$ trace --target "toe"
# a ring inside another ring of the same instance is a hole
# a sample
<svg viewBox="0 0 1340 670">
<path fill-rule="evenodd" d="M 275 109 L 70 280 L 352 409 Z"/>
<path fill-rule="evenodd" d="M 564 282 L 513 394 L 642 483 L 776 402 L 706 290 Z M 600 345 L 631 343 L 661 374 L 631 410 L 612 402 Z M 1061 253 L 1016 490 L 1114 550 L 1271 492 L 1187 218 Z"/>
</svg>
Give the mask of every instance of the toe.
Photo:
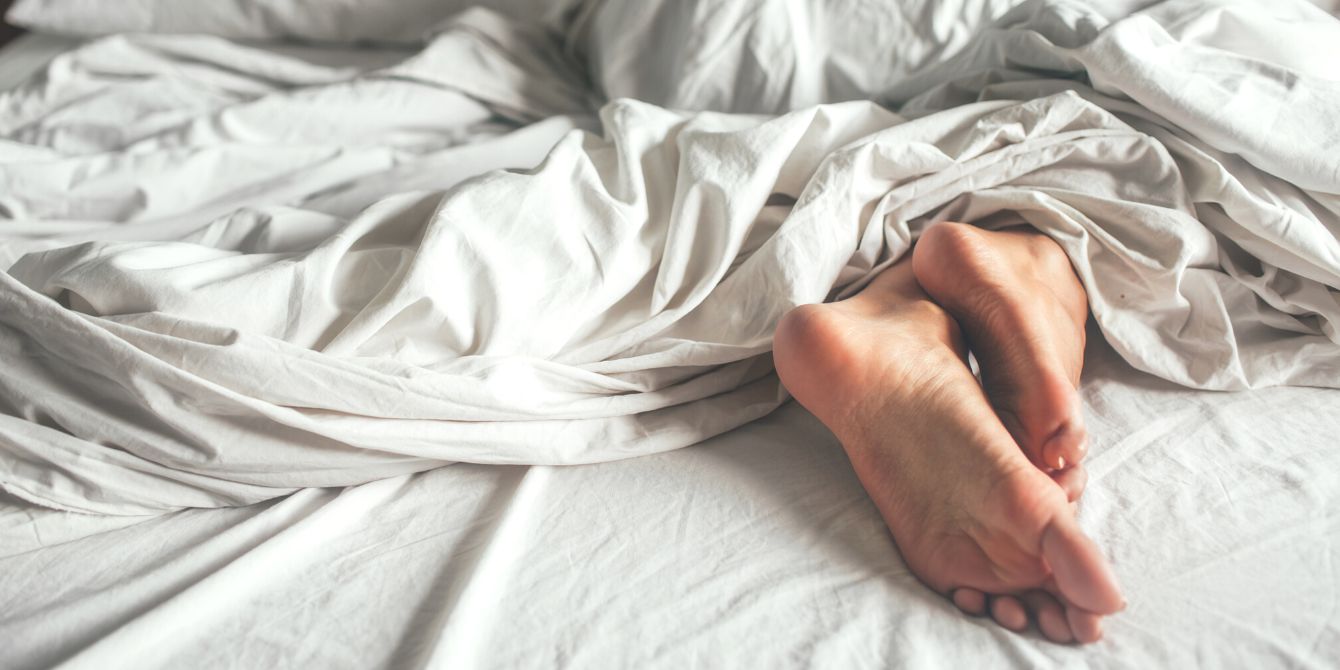
<svg viewBox="0 0 1340 670">
<path fill-rule="evenodd" d="M 974 616 L 981 616 L 985 614 L 986 604 L 986 597 L 984 593 L 976 589 L 964 587 L 957 589 L 952 593 L 951 598 L 954 604 L 962 611 L 967 614 Z"/>
<path fill-rule="evenodd" d="M 1064 644 L 1073 641 L 1074 637 L 1067 619 L 1063 605 L 1053 595 L 1041 590 L 1032 590 L 1023 595 L 1023 602 L 1032 614 L 1042 634 L 1051 641 Z"/>
<path fill-rule="evenodd" d="M 1082 531 L 1071 515 L 1063 513 L 1056 516 L 1043 533 L 1041 544 L 1043 558 L 1051 568 L 1058 592 L 1066 601 L 1082 609 L 1098 614 L 1110 614 L 1120 611 L 1124 606 L 1124 601 L 1112 569 L 1096 545 Z"/>
<path fill-rule="evenodd" d="M 1087 452 L 1087 433 L 1078 412 L 1068 419 L 1046 439 L 1041 448 L 1041 460 L 1048 467 L 1061 470 L 1081 462 Z"/>
<path fill-rule="evenodd" d="M 1086 469 L 1081 465 L 1073 465 L 1062 470 L 1058 470 L 1048 473 L 1057 484 L 1066 494 L 1068 501 L 1073 502 L 1080 498 L 1086 486 L 1088 477 Z"/>
<path fill-rule="evenodd" d="M 1103 634 L 1101 623 L 1101 616 L 1076 607 L 1069 607 L 1065 609 L 1067 622 L 1075 640 L 1083 644 L 1093 643 L 1101 639 Z"/>
<path fill-rule="evenodd" d="M 1011 596 L 994 596 L 991 601 L 991 617 L 1001 626 L 1009 630 L 1017 632 L 1024 630 L 1027 626 L 1028 622 L 1027 612 L 1018 598 Z"/>
</svg>

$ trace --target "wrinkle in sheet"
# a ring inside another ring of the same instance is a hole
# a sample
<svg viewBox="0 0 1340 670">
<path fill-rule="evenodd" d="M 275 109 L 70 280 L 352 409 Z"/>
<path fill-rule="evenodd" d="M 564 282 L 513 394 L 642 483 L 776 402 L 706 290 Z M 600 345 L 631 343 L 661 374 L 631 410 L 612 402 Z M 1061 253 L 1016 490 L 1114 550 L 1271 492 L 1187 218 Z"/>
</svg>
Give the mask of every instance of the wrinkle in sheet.
<svg viewBox="0 0 1340 670">
<path fill-rule="evenodd" d="M 499 625 L 503 623 L 497 607 L 497 594 L 507 591 L 510 574 L 519 568 L 518 564 L 528 544 L 527 539 L 538 516 L 552 468 L 543 466 L 529 466 L 524 469 L 505 508 L 491 527 L 487 538 L 472 565 L 456 578 L 461 585 L 443 606 L 436 642 L 429 648 L 423 668 L 450 668 L 477 667 L 491 646 Z"/>
<path fill-rule="evenodd" d="M 181 405 L 145 400 L 144 411 L 193 439 L 246 435 L 232 443 L 140 445 L 133 433 L 116 443 L 154 461 L 159 478 L 186 464 L 219 482 L 263 483 L 276 488 L 357 484 L 370 476 L 457 461 L 548 464 L 601 461 L 689 445 L 775 408 L 784 396 L 764 368 L 770 328 L 787 308 L 853 289 L 906 252 L 906 246 L 950 204 L 990 218 L 1013 210 L 1063 244 L 1085 284 L 1103 333 L 1132 364 L 1183 384 L 1208 388 L 1249 388 L 1283 383 L 1333 385 L 1340 376 L 1340 348 L 1323 334 L 1299 331 L 1283 309 L 1340 321 L 1340 306 L 1314 298 L 1336 293 L 1340 277 L 1288 278 L 1306 285 L 1270 303 L 1255 300 L 1266 288 L 1221 269 L 1215 233 L 1232 239 L 1267 267 L 1325 265 L 1305 244 L 1247 249 L 1248 236 L 1193 217 L 1181 185 L 1166 178 L 1176 168 L 1201 200 L 1232 201 L 1236 172 L 1250 183 L 1264 169 L 1315 192 L 1276 145 L 1262 145 L 1250 164 L 1223 164 L 1206 151 L 1172 157 L 1166 144 L 1121 120 L 1133 100 L 1146 100 L 1146 119 L 1195 148 L 1224 147 L 1225 133 L 1250 132 L 1245 119 L 1225 118 L 1214 100 L 1178 99 L 1175 115 L 1161 107 L 1181 75 L 1126 47 L 1165 33 L 1155 13 L 1109 22 L 1083 6 L 1061 1 L 1023 5 L 975 46 L 938 66 L 940 84 L 958 82 L 981 67 L 1032 72 L 1041 95 L 936 109 L 933 91 L 903 86 L 925 113 L 910 121 L 865 102 L 826 106 L 772 118 L 670 111 L 628 100 L 604 107 L 601 136 L 574 133 L 529 174 L 489 173 L 444 193 L 398 194 L 331 226 L 382 239 L 404 259 L 404 269 L 383 286 L 348 264 L 340 236 L 283 260 L 187 242 L 95 242 L 23 255 L 9 270 L 2 295 L 38 319 L 0 313 L 15 337 L 53 340 L 38 324 L 61 324 L 64 365 L 133 389 L 172 388 L 208 414 L 184 412 Z M 417 55 L 378 75 L 377 86 L 436 100 L 430 81 L 530 115 L 571 111 L 582 92 L 558 89 L 544 102 L 477 88 L 467 74 L 443 83 L 442 57 L 469 52 L 479 73 L 531 67 L 534 53 L 508 51 L 524 31 L 481 9 L 461 17 Z M 94 421 L 74 429 L 72 416 L 97 416 L 99 398 L 36 398 L 77 444 L 107 442 Z M 767 240 L 749 243 L 767 199 L 780 189 L 798 198 Z M 181 495 L 186 483 L 171 492 L 108 492 L 120 504 L 182 505 L 219 494 Z M 1308 105 L 1289 110 L 1292 133 L 1324 127 L 1328 107 Z M 1228 220 L 1269 224 L 1273 201 L 1238 201 Z M 312 213 L 273 209 L 265 226 L 309 228 Z M 73 318 L 49 299 L 68 291 L 82 296 L 90 313 Z M 339 308 L 292 293 L 349 295 L 338 286 L 369 288 Z M 245 185 L 200 194 L 206 212 L 248 191 Z M 228 347 L 199 346 L 193 330 L 239 332 Z M 1288 221 L 1252 232 L 1266 241 L 1283 241 L 1298 228 Z M 1334 160 L 1323 144 L 1296 144 L 1303 162 Z M 334 101 L 362 90 L 357 79 L 322 85 Z M 127 262 L 146 253 L 161 259 L 151 276 L 137 276 Z M 1315 232 L 1340 225 L 1340 212 L 1295 212 L 1316 219 Z M 1252 96 L 1269 71 L 1246 67 L 1237 73 Z M 1304 76 L 1297 85 L 1325 103 L 1336 93 Z M 1064 73 L 1104 73 L 1099 95 Z M 218 258 L 220 271 L 203 281 L 191 258 Z M 1202 52 L 1165 38 L 1179 56 L 1198 63 Z M 44 494 L 52 505 L 87 504 L 53 489 Z M 53 454 L 53 468 L 79 468 L 72 452 Z M 1290 51 L 1280 68 L 1299 69 L 1306 56 Z M 318 351 L 310 348 L 339 322 L 339 334 Z M 603 370 L 638 378 L 636 392 Z M 240 487 L 228 500 L 250 500 L 258 489 Z M 229 219 L 242 239 L 250 219 Z M 171 69 L 171 62 L 147 57 L 152 68 Z M 551 80 L 578 86 L 572 71 Z M 612 297 L 626 312 L 609 317 Z"/>
</svg>

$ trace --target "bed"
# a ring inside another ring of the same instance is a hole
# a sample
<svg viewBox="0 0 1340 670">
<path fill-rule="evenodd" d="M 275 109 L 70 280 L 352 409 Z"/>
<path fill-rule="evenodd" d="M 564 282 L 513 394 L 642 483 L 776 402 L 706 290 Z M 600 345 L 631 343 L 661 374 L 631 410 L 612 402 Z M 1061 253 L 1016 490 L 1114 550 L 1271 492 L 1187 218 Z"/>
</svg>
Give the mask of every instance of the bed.
<svg viewBox="0 0 1340 670">
<path fill-rule="evenodd" d="M 1081 392 L 1092 437 L 1089 483 L 1079 521 L 1114 563 L 1131 608 L 1107 621 L 1104 641 L 1085 647 L 1062 646 L 963 616 L 913 577 L 831 433 L 794 402 L 695 445 L 608 462 L 573 465 L 457 463 L 420 472 L 385 472 L 360 485 L 307 487 L 265 501 L 155 513 L 90 514 L 53 509 L 7 493 L 0 503 L 0 661 L 4 667 L 686 667 L 958 667 L 1333 667 L 1340 656 L 1340 449 L 1340 390 L 1285 385 L 1231 392 L 1194 390 L 1136 369 L 1092 322 Z M 397 190 L 451 188 L 485 170 L 533 168 L 573 128 L 595 128 L 600 122 L 559 91 L 534 91 L 526 101 L 475 91 L 439 97 L 455 122 L 391 114 L 393 121 L 449 141 L 408 138 L 398 152 L 362 155 L 367 174 L 324 156 L 295 156 L 282 174 L 303 171 L 280 191 L 235 188 L 187 216 L 153 200 L 156 236 L 173 236 L 231 209 L 317 191 L 322 212 L 350 212 Z M 413 56 L 407 47 L 282 46 L 154 35 L 93 40 L 28 34 L 0 50 L 0 82 L 11 89 L 59 55 L 84 49 L 85 63 L 116 53 L 171 55 L 187 67 L 223 63 L 245 54 L 286 59 L 267 73 L 269 87 L 318 90 Z M 752 104 L 794 104 L 796 96 L 851 94 L 796 86 L 772 98 L 765 86 Z M 660 92 L 671 100 L 712 106 L 716 91 L 702 86 Z M 635 63 L 603 73 L 606 88 L 637 80 Z M 86 235 L 87 223 L 53 215 L 62 235 Z M 68 132 L 72 152 L 106 139 Z M 39 236 L 0 259 L 52 245 Z M 225 78 L 210 81 L 235 91 L 255 83 Z M 553 110 L 542 121 L 526 116 L 537 105 Z M 202 101 L 201 91 L 183 90 L 181 100 Z M 120 227 L 97 234 L 112 237 L 136 234 Z M 267 168 L 242 162 L 234 170 Z"/>
</svg>

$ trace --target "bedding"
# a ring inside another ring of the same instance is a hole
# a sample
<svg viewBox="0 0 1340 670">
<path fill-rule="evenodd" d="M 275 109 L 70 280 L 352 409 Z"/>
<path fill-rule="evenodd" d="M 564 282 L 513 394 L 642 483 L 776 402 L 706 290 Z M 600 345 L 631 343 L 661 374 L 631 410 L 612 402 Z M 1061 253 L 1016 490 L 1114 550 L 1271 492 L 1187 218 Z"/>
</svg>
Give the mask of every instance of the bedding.
<svg viewBox="0 0 1340 670">
<path fill-rule="evenodd" d="M 0 59 L 0 90 L 8 90 L 14 88 L 57 56 L 78 46 L 78 41 L 73 39 L 41 34 L 22 34 L 4 47 L 4 58 Z"/>
<path fill-rule="evenodd" d="M 1023 220 L 1055 238 L 1071 257 L 1105 336 L 1132 365 L 1185 385 L 1223 390 L 1287 384 L 1334 386 L 1340 378 L 1338 337 L 1340 88 L 1323 65 L 1338 58 L 1335 24 L 1300 24 L 1312 6 L 1162 5 L 1110 24 L 1081 4 L 1035 3 L 1016 8 L 972 49 L 902 88 L 940 80 L 902 106 L 913 119 L 865 102 L 811 108 L 774 118 L 674 112 L 625 99 L 601 109 L 602 134 L 568 133 L 533 173 L 492 172 L 448 191 L 411 192 L 328 212 L 329 193 L 397 165 L 497 132 L 486 108 L 491 101 L 518 117 L 581 113 L 580 76 L 532 54 L 544 43 L 480 9 L 464 14 L 420 54 L 362 75 L 281 58 L 209 38 L 120 37 L 90 47 L 89 65 L 1 98 L 10 137 L 20 143 L 0 173 L 13 236 L 0 249 L 11 265 L 0 279 L 0 344 L 16 362 L 0 391 L 0 486 L 26 500 L 79 511 L 129 513 L 256 502 L 312 486 L 347 486 L 454 462 L 560 464 L 606 461 L 683 447 L 759 418 L 786 400 L 768 356 L 773 326 L 789 307 L 848 293 L 906 252 L 923 227 L 948 217 L 1001 225 Z M 492 73 L 539 68 L 550 89 L 509 96 Z M 1287 32 L 1290 45 L 1233 55 L 1252 30 Z M 1056 74 L 981 78 L 981 59 Z M 113 77 L 141 76 L 141 86 L 106 86 L 106 67 Z"/>
<path fill-rule="evenodd" d="M 827 102 L 869 99 L 885 87 L 964 48 L 984 27 L 1021 0 L 899 0 L 895 2 L 858 0 L 773 3 L 762 0 L 723 2 L 716 0 L 610 0 L 570 29 L 571 40 L 590 56 L 592 83 L 611 99 L 629 97 L 676 109 L 778 114 Z"/>
<path fill-rule="evenodd" d="M 238 39 L 267 40 L 290 38 L 323 42 L 371 42 L 387 44 L 419 44 L 434 25 L 478 4 L 518 18 L 556 23 L 576 0 L 448 0 L 399 0 L 379 2 L 352 0 L 238 0 L 202 3 L 191 0 L 135 0 L 113 3 L 96 0 L 17 0 L 6 16 L 8 23 L 48 33 L 84 36 L 94 36 L 125 33 L 179 33 L 204 34 Z"/>
<path fill-rule="evenodd" d="M 547 37 L 484 11 L 455 18 L 420 52 L 248 46 L 206 36 L 125 35 L 92 42 L 55 59 L 42 76 L 0 98 L 4 358 L 18 363 L 1 375 L 0 628 L 13 667 L 305 665 L 573 666 L 727 664 L 941 667 L 944 663 L 1017 666 L 1326 665 L 1340 653 L 1333 561 L 1339 537 L 1334 389 L 1262 387 L 1283 383 L 1335 386 L 1335 173 L 1333 27 L 1302 5 L 1169 4 L 1130 18 L 1065 3 L 1033 3 L 881 96 L 896 112 L 858 102 L 770 117 L 683 113 L 629 100 L 607 104 L 565 49 L 583 36 Z M 831 435 L 782 395 L 766 364 L 766 319 L 793 303 L 850 293 L 934 222 L 951 217 L 998 225 L 1027 221 L 1057 236 L 1098 294 L 1083 392 L 1094 441 L 1081 522 L 1112 557 L 1132 602 L 1095 649 L 1059 648 L 961 616 L 909 575 Z M 648 292 L 663 313 L 688 313 L 661 333 L 663 352 L 635 345 L 572 380 L 572 341 L 639 325 L 588 321 L 602 300 L 645 308 Z M 456 374 L 464 392 L 445 399 L 496 424 L 429 426 L 409 390 Z M 1223 64 L 1222 89 L 1179 96 L 1176 74 Z M 555 405 L 588 407 L 617 429 L 584 429 L 581 417 L 535 420 Z M 489 356 L 519 344 L 557 348 L 553 366 Z M 767 259 L 785 270 L 768 291 L 743 291 Z M 278 303 L 285 272 L 318 299 Z M 822 241 L 770 257 L 784 231 Z M 572 290 L 594 272 L 611 297 Z M 1292 103 L 1256 113 L 1249 105 L 1271 95 Z M 494 465 L 436 466 L 463 453 Z M 655 288 L 627 284 L 625 259 Z M 1183 385 L 1257 391 L 1191 392 Z M 564 468 L 541 463 L 612 459 Z"/>
<path fill-rule="evenodd" d="M 253 40 L 289 38 L 328 42 L 422 43 L 464 9 L 481 4 L 507 17 L 539 22 L 560 34 L 564 50 L 581 54 L 590 66 L 590 86 L 608 99 L 631 97 L 671 108 L 776 114 L 825 102 L 865 99 L 908 74 L 958 51 L 985 25 L 1021 0 L 897 0 L 830 0 L 784 3 L 695 0 L 688 2 L 605 0 L 535 0 L 367 3 L 344 0 L 247 0 L 203 5 L 189 0 L 143 0 L 114 4 L 85 0 L 20 0 L 7 15 L 11 23 L 49 32 L 85 36 L 127 33 L 192 33 Z"/>
<path fill-rule="evenodd" d="M 756 422 L 696 446 L 637 459 L 576 467 L 456 465 L 349 488 L 312 489 L 247 507 L 184 510 L 153 517 L 97 516 L 60 512 L 12 500 L 0 501 L 0 627 L 7 668 L 158 667 L 450 667 L 682 668 L 693 665 L 740 667 L 938 668 L 1331 667 L 1340 653 L 1340 617 L 1333 606 L 1340 580 L 1333 558 L 1340 549 L 1340 417 L 1336 390 L 1285 387 L 1227 394 L 1188 390 L 1132 369 L 1093 332 L 1082 391 L 1093 439 L 1090 482 L 1080 519 L 1113 559 L 1132 606 L 1106 622 L 1105 640 L 1081 649 L 1008 633 L 987 620 L 965 617 L 911 576 L 833 436 L 794 402 Z"/>
</svg>

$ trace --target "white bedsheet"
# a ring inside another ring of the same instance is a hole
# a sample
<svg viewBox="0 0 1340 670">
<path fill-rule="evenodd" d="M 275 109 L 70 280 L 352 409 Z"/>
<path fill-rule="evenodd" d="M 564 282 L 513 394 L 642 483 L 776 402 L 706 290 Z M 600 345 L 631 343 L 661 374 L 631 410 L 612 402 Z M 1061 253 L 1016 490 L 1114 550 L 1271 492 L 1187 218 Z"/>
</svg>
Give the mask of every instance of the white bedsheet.
<svg viewBox="0 0 1340 670">
<path fill-rule="evenodd" d="M 914 90 L 911 121 L 864 101 L 807 109 L 776 118 L 672 112 L 634 101 L 613 101 L 601 111 L 603 136 L 566 134 L 535 173 L 493 172 L 446 192 L 406 193 L 332 212 L 331 194 L 369 184 L 401 191 L 385 174 L 438 173 L 442 159 L 459 161 L 475 172 L 509 164 L 501 147 L 530 137 L 529 164 L 554 142 L 563 120 L 513 132 L 495 113 L 520 120 L 588 110 L 593 92 L 548 35 L 479 10 L 462 16 L 421 53 L 386 69 L 336 67 L 203 38 L 113 37 L 56 62 L 43 82 L 0 98 L 8 144 L 0 147 L 0 203 L 12 219 L 0 256 L 15 260 L 0 280 L 0 349 L 15 361 L 0 393 L 0 486 L 25 499 L 72 510 L 123 513 L 256 502 L 306 487 L 356 484 L 452 462 L 554 464 L 606 461 L 683 447 L 761 417 L 785 399 L 769 363 L 772 329 L 786 309 L 848 291 L 902 255 L 924 227 L 947 217 L 998 225 L 1024 220 L 1061 242 L 1086 285 L 1095 318 L 1114 347 L 1133 365 L 1186 385 L 1217 389 L 1340 384 L 1340 150 L 1340 84 L 1326 64 L 1340 61 L 1340 26 L 1310 5 L 1162 4 L 1115 23 L 1079 4 L 1034 2 L 1016 8 L 960 57 L 888 94 Z"/>
<path fill-rule="evenodd" d="M 257 40 L 290 38 L 336 44 L 418 44 L 433 25 L 473 5 L 486 5 L 509 16 L 554 22 L 574 3 L 558 0 L 395 0 L 391 2 L 363 2 L 347 0 L 236 0 L 202 5 L 195 0 L 128 0 L 112 4 L 94 0 L 20 0 L 13 2 L 5 18 L 9 23 L 33 30 L 70 35 L 95 36 L 122 33 L 169 33 L 206 34 L 237 39 Z"/>
<path fill-rule="evenodd" d="M 0 666 L 28 669 L 67 661 L 67 667 L 223 667 L 292 666 L 577 667 L 712 665 L 870 667 L 1014 666 L 1019 667 L 1329 667 L 1340 654 L 1340 577 L 1334 559 L 1340 540 L 1339 392 L 1324 389 L 1276 388 L 1240 393 L 1193 392 L 1132 369 L 1094 333 L 1083 389 L 1095 440 L 1081 522 L 1112 558 L 1133 606 L 1107 622 L 1107 640 L 1085 649 L 1059 647 L 963 617 L 911 578 L 832 437 L 795 405 L 695 447 L 623 461 L 578 467 L 457 465 L 353 487 L 305 490 L 280 500 L 233 508 L 185 510 L 156 517 L 94 516 L 56 511 L 11 498 L 0 503 Z M 331 172 L 331 153 L 294 157 L 289 180 L 256 179 L 205 204 L 222 210 L 243 198 L 303 206 L 331 216 L 349 216 L 390 191 L 447 188 L 489 166 L 529 166 L 581 118 L 560 119 L 517 133 L 515 123 L 492 119 L 459 134 L 461 144 Z M 298 78 L 241 93 L 284 98 L 273 89 L 297 87 L 297 98 L 330 90 L 305 80 L 328 66 L 308 58 L 314 70 L 210 40 L 133 38 L 97 44 L 66 62 L 97 69 L 104 55 L 143 57 L 139 79 L 160 81 L 184 59 L 197 65 L 248 57 Z M 141 204 L 170 207 L 153 226 L 104 228 L 108 220 L 40 223 L 67 236 L 99 223 L 98 236 L 149 237 L 192 227 L 192 210 L 150 198 Z M 233 132 L 299 127 L 275 105 L 225 128 Z M 184 103 L 212 105 L 208 90 L 189 90 L 200 70 L 172 84 Z M 259 163 L 219 163 L 214 175 L 241 179 Z M 124 196 L 125 170 L 109 170 L 106 194 Z M 71 141 L 121 141 L 114 136 L 72 133 Z M 488 103 L 517 117 L 516 99 Z M 354 51 L 339 67 L 365 69 Z M 102 90 L 103 99 L 133 93 L 124 87 Z M 170 159 L 153 179 L 171 174 Z"/>
<path fill-rule="evenodd" d="M 691 448 L 638 459 L 576 467 L 458 465 L 346 489 L 307 490 L 280 500 L 239 508 L 183 511 L 153 518 L 91 516 L 53 511 L 10 500 L 0 509 L 0 638 L 6 641 L 4 667 L 25 670 L 68 660 L 67 668 L 168 667 L 481 667 L 804 667 L 1329 668 L 1340 658 L 1340 454 L 1333 437 L 1340 433 L 1340 392 L 1301 387 L 1226 393 L 1189 391 L 1132 369 L 1094 336 L 1082 389 L 1093 434 L 1092 477 L 1080 519 L 1112 558 L 1132 606 L 1106 622 L 1106 639 L 1088 648 L 1067 647 L 1005 632 L 988 621 L 966 618 L 911 577 L 835 440 L 794 403 L 758 422 Z"/>
<path fill-rule="evenodd" d="M 27 33 L 16 37 L 0 51 L 0 92 L 13 89 L 39 70 L 55 57 L 72 49 L 79 44 L 78 40 L 50 35 Z"/>
<path fill-rule="evenodd" d="M 776 114 L 828 102 L 868 99 L 888 85 L 956 53 L 974 39 L 981 29 L 1021 0 L 803 0 L 776 4 L 767 0 L 602 0 L 586 21 L 573 26 L 570 39 L 589 55 L 592 84 L 610 98 L 635 98 L 669 108 Z"/>
</svg>

